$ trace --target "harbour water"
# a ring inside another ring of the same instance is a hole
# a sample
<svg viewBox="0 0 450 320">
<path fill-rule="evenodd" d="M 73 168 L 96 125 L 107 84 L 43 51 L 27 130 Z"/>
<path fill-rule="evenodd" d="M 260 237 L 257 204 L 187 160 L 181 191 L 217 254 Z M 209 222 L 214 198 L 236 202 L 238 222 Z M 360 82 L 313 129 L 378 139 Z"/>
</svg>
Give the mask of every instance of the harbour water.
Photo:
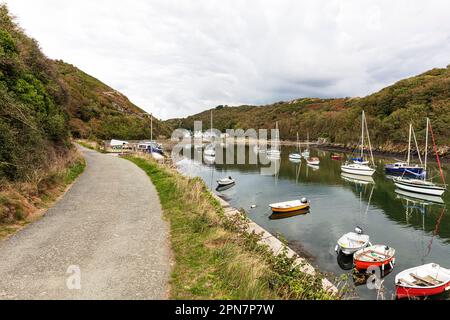
<svg viewBox="0 0 450 320">
<path fill-rule="evenodd" d="M 369 236 L 372 244 L 384 244 L 396 248 L 396 263 L 394 269 L 383 277 L 383 299 L 393 299 L 395 286 L 394 278 L 397 273 L 408 268 L 431 262 L 450 268 L 450 218 L 446 208 L 450 206 L 450 196 L 448 191 L 440 202 L 435 199 L 419 199 L 416 195 L 400 192 L 391 180 L 384 172 L 384 164 L 395 161 L 391 159 L 376 158 L 377 171 L 372 178 L 355 176 L 342 174 L 340 169 L 341 161 L 332 160 L 330 152 L 312 149 L 310 155 L 320 157 L 320 167 L 309 166 L 303 158 L 300 162 L 291 162 L 287 156 L 296 148 L 286 146 L 282 148 L 281 158 L 273 162 L 278 169 L 271 175 L 261 175 L 261 168 L 269 166 L 260 164 L 217 164 L 213 161 L 199 162 L 186 158 L 177 163 L 179 170 L 188 175 L 201 177 L 209 187 L 235 207 L 244 209 L 250 218 L 273 234 L 279 234 L 288 241 L 291 247 L 307 258 L 321 270 L 339 276 L 346 273 L 358 299 L 378 299 L 380 292 L 369 288 L 359 276 L 353 277 L 352 259 L 344 256 L 336 255 L 335 248 L 337 239 L 345 233 L 352 231 L 359 225 Z M 280 219 L 271 219 L 270 203 L 298 199 L 305 196 L 311 203 L 311 212 Z M 236 185 L 229 189 L 216 192 L 216 180 L 228 176 L 236 179 Z M 449 179 L 449 166 L 444 164 L 444 176 Z M 431 175 L 437 175 L 436 168 L 431 164 Z M 247 146 L 246 151 L 247 155 L 255 151 Z M 437 298 L 449 299 L 448 293 Z M 343 153 L 344 158 L 352 155 Z"/>
</svg>

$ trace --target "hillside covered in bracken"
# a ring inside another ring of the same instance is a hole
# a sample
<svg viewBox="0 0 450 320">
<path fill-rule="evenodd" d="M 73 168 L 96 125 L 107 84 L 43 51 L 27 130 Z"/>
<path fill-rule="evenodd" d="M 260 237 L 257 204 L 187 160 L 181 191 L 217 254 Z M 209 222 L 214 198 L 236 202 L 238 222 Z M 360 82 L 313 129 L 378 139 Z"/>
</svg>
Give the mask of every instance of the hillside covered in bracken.
<svg viewBox="0 0 450 320">
<path fill-rule="evenodd" d="M 233 129 L 264 128 L 270 129 L 275 127 L 275 122 L 279 121 L 281 140 L 295 139 L 297 131 L 302 139 L 306 139 L 308 131 L 312 140 L 319 138 L 328 138 L 331 143 L 348 145 L 356 143 L 360 137 L 359 133 L 361 110 L 365 110 L 368 116 L 368 123 L 373 142 L 377 147 L 403 145 L 407 140 L 409 122 L 413 123 L 419 140 L 424 140 L 425 122 L 425 117 L 430 117 L 437 140 L 442 145 L 450 145 L 450 78 L 450 65 L 446 68 L 434 69 L 417 76 L 402 80 L 378 92 L 362 98 L 347 98 L 329 99 L 305 98 L 262 106 L 251 106 L 247 105 L 237 107 L 219 106 L 213 109 L 214 121 L 214 127 L 223 131 L 229 128 Z M 201 113 L 182 119 L 171 119 L 166 122 L 174 128 L 180 127 L 192 130 L 194 121 L 200 120 L 209 128 L 210 109 Z"/>
<path fill-rule="evenodd" d="M 66 93 L 66 100 L 63 106 L 69 117 L 69 127 L 73 137 L 78 138 L 86 138 L 109 139 L 113 138 L 126 139 L 149 139 L 151 135 L 151 115 L 141 109 L 129 101 L 127 97 L 96 79 L 80 70 L 74 66 L 60 61 L 53 62 L 59 80 L 62 84 Z M 170 135 L 169 127 L 154 117 L 153 122 L 153 129 L 154 137 Z"/>
</svg>

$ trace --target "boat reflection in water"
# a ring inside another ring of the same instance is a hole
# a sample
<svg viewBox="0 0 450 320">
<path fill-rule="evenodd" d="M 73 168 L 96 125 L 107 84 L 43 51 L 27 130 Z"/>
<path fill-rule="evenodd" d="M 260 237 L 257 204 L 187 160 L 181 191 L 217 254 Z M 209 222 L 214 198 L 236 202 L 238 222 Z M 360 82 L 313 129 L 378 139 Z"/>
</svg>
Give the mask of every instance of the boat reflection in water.
<svg viewBox="0 0 450 320">
<path fill-rule="evenodd" d="M 308 164 L 306 165 L 314 171 L 316 171 L 320 169 L 320 167 L 321 166 L 317 165 Z"/>
<path fill-rule="evenodd" d="M 368 271 L 362 272 L 360 272 L 355 269 L 353 273 L 352 274 L 353 281 L 355 286 L 360 286 L 365 285 L 370 281 L 372 282 L 374 287 L 376 287 L 376 283 L 375 282 L 380 280 L 380 278 L 382 279 L 389 275 L 389 274 L 395 269 L 391 267 L 387 267 L 383 270 L 380 269 L 380 274 L 379 272 L 376 276 L 375 274 Z M 374 275 L 374 277 L 370 277 Z"/>
<path fill-rule="evenodd" d="M 345 271 L 350 270 L 353 268 L 353 255 L 347 255 L 343 253 L 340 251 L 337 256 L 337 262 L 340 268 Z"/>
<path fill-rule="evenodd" d="M 352 174 L 346 173 L 342 173 L 341 176 L 344 180 L 350 182 L 360 184 L 371 184 L 375 183 L 374 179 L 370 176 L 365 176 Z"/>
<path fill-rule="evenodd" d="M 443 199 L 439 196 L 435 196 L 410 192 L 404 190 L 398 189 L 396 189 L 395 192 L 399 198 L 402 198 L 406 200 L 417 201 L 421 201 L 428 202 L 431 204 L 445 204 Z"/>
<path fill-rule="evenodd" d="M 269 219 L 273 220 L 277 220 L 289 218 L 296 216 L 309 214 L 308 213 L 311 211 L 308 209 L 302 209 L 304 210 L 299 210 L 290 212 L 282 213 L 273 213 L 269 218 Z"/>
<path fill-rule="evenodd" d="M 220 186 L 218 186 L 215 190 L 219 192 L 225 191 L 235 186 L 235 183 L 232 183 L 232 184 Z"/>
</svg>

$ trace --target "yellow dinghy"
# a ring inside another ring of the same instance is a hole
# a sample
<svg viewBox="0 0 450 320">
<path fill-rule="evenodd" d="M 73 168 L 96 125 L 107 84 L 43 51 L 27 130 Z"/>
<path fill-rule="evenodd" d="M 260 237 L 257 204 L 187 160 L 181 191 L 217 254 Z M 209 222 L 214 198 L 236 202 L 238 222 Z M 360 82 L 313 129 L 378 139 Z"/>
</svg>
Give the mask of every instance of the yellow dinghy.
<svg viewBox="0 0 450 320">
<path fill-rule="evenodd" d="M 269 205 L 271 208 L 273 213 L 284 213 L 302 210 L 309 209 L 310 205 L 309 201 L 305 198 L 302 198 L 304 199 L 283 202 L 271 204 Z"/>
<path fill-rule="evenodd" d="M 301 215 L 306 215 L 309 213 L 309 209 L 305 209 L 301 210 L 283 213 L 275 212 L 268 218 L 271 220 L 277 220 L 289 218 Z"/>
</svg>

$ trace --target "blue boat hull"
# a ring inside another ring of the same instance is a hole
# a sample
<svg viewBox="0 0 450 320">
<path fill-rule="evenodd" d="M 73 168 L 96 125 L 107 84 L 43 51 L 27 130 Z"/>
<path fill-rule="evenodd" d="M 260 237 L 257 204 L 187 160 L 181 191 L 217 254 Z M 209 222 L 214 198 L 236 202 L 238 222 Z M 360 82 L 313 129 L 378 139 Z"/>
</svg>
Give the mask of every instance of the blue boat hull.
<svg viewBox="0 0 450 320">
<path fill-rule="evenodd" d="M 387 174 L 396 175 L 404 175 L 402 174 L 409 175 L 420 175 L 424 172 L 423 168 L 419 167 L 391 167 L 387 166 L 386 165 L 385 170 Z"/>
</svg>

